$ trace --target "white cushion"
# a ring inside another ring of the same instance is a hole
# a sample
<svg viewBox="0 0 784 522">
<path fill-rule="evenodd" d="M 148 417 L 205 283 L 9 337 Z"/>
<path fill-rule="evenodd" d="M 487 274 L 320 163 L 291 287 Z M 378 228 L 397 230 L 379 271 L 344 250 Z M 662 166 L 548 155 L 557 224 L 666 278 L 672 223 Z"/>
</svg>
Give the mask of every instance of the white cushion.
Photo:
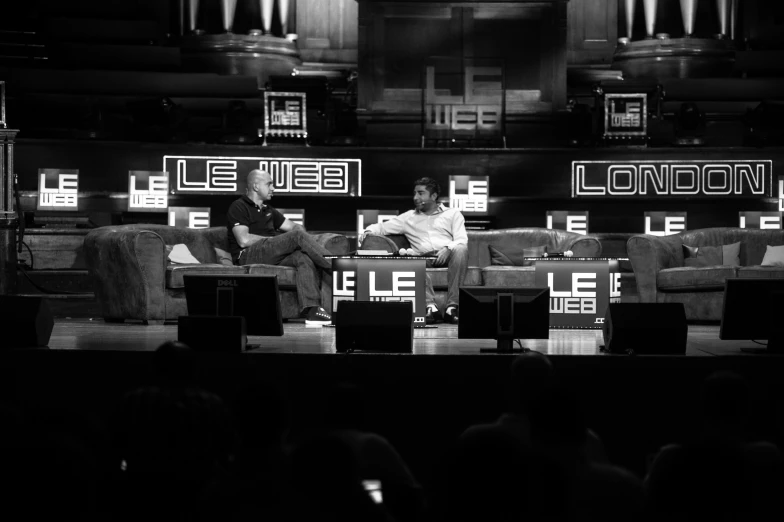
<svg viewBox="0 0 784 522">
<path fill-rule="evenodd" d="M 185 244 L 177 244 L 172 247 L 171 251 L 168 255 L 169 260 L 173 263 L 182 264 L 201 264 L 191 253 Z"/>
<path fill-rule="evenodd" d="M 766 253 L 765 253 L 761 266 L 784 266 L 784 245 L 780 246 L 773 246 L 767 245 Z"/>
</svg>

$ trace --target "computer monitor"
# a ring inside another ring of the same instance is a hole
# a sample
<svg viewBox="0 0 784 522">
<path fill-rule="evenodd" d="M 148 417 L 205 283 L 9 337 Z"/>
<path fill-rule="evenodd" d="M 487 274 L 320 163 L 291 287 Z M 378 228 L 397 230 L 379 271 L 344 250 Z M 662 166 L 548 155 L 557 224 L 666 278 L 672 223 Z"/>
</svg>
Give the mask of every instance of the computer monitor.
<svg viewBox="0 0 784 522">
<path fill-rule="evenodd" d="M 514 339 L 549 339 L 549 287 L 519 288 L 484 287 L 460 287 L 460 320 L 458 328 L 458 338 L 467 339 L 497 339 L 496 349 L 484 349 L 480 351 L 492 351 L 500 353 L 509 353 L 523 349 L 515 350 L 513 346 Z"/>
<path fill-rule="evenodd" d="M 247 335 L 268 336 L 283 336 L 283 329 L 281 307 L 276 276 L 269 276 L 242 274 L 234 275 L 193 274 L 183 275 L 188 315 L 225 316 L 241 316 L 245 318 L 246 330 Z"/>
<path fill-rule="evenodd" d="M 725 282 L 724 299 L 719 338 L 723 340 L 768 340 L 768 352 L 782 352 L 784 341 L 782 337 L 784 310 L 784 279 L 760 278 L 727 278 Z M 753 353 L 765 351 L 759 348 L 741 348 L 743 352 Z"/>
</svg>

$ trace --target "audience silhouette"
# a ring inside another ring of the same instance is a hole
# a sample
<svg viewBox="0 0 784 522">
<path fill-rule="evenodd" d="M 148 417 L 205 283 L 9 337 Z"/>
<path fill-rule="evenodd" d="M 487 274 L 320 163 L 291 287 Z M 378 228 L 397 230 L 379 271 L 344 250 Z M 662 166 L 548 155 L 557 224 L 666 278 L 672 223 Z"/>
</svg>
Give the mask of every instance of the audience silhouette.
<svg viewBox="0 0 784 522">
<path fill-rule="evenodd" d="M 737 373 L 722 371 L 707 376 L 694 400 L 699 427 L 681 442 L 663 446 L 653 459 L 644 480 L 611 462 L 580 399 L 561 379 L 548 356 L 530 351 L 511 361 L 507 410 L 492 423 L 472 425 L 444 445 L 450 447 L 442 461 L 430 461 L 431 472 L 445 480 L 435 488 L 416 479 L 409 465 L 378 426 L 379 414 L 367 409 L 368 392 L 351 382 L 332 382 L 319 399 L 324 401 L 323 420 L 292 427 L 292 419 L 297 413 L 284 387 L 258 381 L 252 371 L 231 390 L 211 391 L 198 376 L 213 364 L 212 354 L 195 354 L 187 345 L 174 341 L 159 346 L 145 380 L 115 399 L 111 414 L 92 415 L 53 403 L 36 408 L 14 396 L 0 397 L 0 467 L 5 475 L 2 514 L 6 520 L 155 521 L 259 520 L 277 522 L 399 522 L 705 520 L 765 520 L 780 517 L 783 459 L 775 443 L 757 439 L 749 427 L 756 398 L 748 381 Z M 619 418 L 616 429 L 623 430 L 623 418 Z"/>
<path fill-rule="evenodd" d="M 664 446 L 655 457 L 645 480 L 649 511 L 655 515 L 693 520 L 711 518 L 757 519 L 763 515 L 780 511 L 777 499 L 781 489 L 781 473 L 782 457 L 778 447 L 766 441 L 751 441 L 746 430 L 750 409 L 751 392 L 746 379 L 732 372 L 722 371 L 711 375 L 703 381 L 700 399 L 700 413 L 702 424 L 698 432 L 683 443 Z"/>
</svg>

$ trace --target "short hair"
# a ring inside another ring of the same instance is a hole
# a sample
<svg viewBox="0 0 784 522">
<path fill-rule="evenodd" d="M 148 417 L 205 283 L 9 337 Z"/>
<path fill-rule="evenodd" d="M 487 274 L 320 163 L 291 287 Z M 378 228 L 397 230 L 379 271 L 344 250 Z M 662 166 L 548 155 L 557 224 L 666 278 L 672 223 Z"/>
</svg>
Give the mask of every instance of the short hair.
<svg viewBox="0 0 784 522">
<path fill-rule="evenodd" d="M 424 185 L 427 191 L 431 193 L 436 193 L 440 197 L 442 192 L 440 185 L 435 179 L 428 177 L 423 177 L 415 181 L 415 186 Z"/>
</svg>

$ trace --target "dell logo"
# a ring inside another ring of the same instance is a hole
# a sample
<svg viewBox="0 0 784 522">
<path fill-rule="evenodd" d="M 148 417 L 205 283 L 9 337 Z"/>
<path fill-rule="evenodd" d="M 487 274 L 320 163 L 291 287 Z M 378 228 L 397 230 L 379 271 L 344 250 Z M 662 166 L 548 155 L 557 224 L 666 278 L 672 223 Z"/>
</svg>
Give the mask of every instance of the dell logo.
<svg viewBox="0 0 784 522">
<path fill-rule="evenodd" d="M 221 287 L 234 287 L 238 286 L 238 284 L 236 280 L 218 280 L 218 286 Z"/>
<path fill-rule="evenodd" d="M 604 324 L 604 318 L 596 318 L 595 320 L 595 324 Z"/>
</svg>

